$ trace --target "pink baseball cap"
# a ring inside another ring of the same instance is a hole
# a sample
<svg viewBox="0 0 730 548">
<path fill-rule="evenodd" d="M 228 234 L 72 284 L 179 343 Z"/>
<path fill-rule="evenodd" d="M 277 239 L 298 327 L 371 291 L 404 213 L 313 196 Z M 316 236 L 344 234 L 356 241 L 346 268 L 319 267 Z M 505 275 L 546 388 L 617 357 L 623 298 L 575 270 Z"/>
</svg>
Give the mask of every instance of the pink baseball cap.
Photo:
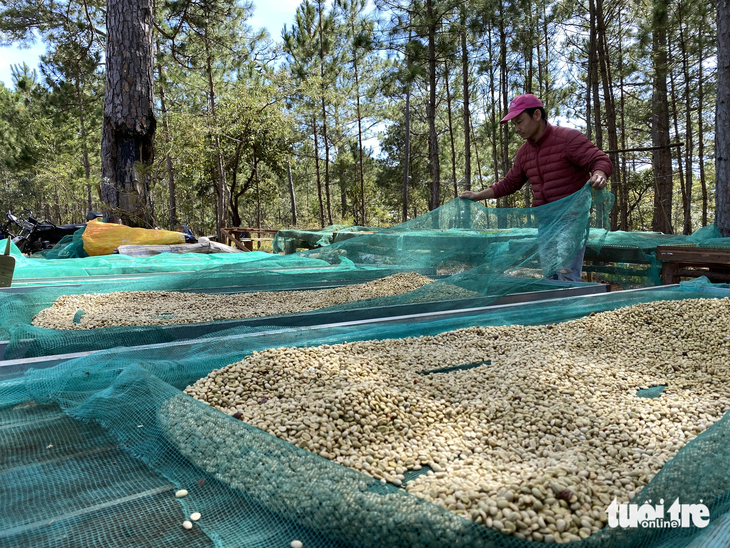
<svg viewBox="0 0 730 548">
<path fill-rule="evenodd" d="M 531 94 L 517 95 L 510 103 L 508 113 L 499 123 L 505 123 L 520 114 L 525 110 L 531 108 L 544 107 L 542 101 L 534 95 Z"/>
</svg>

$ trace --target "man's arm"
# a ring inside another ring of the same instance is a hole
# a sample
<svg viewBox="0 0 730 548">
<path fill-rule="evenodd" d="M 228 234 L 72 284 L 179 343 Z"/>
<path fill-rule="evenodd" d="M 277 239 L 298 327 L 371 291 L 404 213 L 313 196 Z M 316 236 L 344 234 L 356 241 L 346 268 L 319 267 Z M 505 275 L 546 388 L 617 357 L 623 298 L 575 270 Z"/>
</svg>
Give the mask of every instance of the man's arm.
<svg viewBox="0 0 730 548">
<path fill-rule="evenodd" d="M 608 156 L 594 144 L 581 132 L 576 132 L 576 137 L 572 139 L 568 145 L 567 150 L 569 160 L 576 165 L 581 166 L 587 166 L 591 174 L 590 183 L 593 188 L 604 188 L 612 172 L 612 163 Z"/>
<path fill-rule="evenodd" d="M 488 188 L 478 192 L 469 191 L 465 191 L 460 194 L 459 197 L 475 201 L 485 200 L 494 198 L 494 192 L 490 186 Z"/>
<path fill-rule="evenodd" d="M 502 180 L 490 187 L 479 192 L 465 191 L 458 197 L 473 200 L 480 200 L 498 198 L 517 192 L 528 181 L 521 164 L 519 151 L 512 167 Z"/>
</svg>

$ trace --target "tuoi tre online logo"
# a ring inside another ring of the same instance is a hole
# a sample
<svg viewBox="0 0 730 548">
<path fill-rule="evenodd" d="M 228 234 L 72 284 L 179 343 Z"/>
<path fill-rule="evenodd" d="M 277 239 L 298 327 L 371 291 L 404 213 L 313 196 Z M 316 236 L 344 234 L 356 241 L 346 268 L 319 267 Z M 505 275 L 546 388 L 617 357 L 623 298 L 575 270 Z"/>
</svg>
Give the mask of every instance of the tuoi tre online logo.
<svg viewBox="0 0 730 548">
<path fill-rule="evenodd" d="M 636 504 L 618 504 L 615 497 L 613 501 L 607 508 L 608 522 L 609 527 L 635 528 L 639 526 L 643 528 L 664 528 L 693 527 L 704 528 L 709 524 L 710 511 L 705 504 L 680 504 L 678 497 L 667 511 L 669 519 L 665 519 L 664 499 L 660 499 L 660 503 L 656 505 L 651 505 L 649 500 L 640 506 Z"/>
</svg>

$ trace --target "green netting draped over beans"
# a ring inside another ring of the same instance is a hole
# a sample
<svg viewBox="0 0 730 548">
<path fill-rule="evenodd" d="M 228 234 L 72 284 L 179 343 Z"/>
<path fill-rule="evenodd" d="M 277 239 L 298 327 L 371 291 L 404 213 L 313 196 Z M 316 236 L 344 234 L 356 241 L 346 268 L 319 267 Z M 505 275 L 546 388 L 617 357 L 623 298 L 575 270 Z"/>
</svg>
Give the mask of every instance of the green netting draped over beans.
<svg viewBox="0 0 730 548">
<path fill-rule="evenodd" d="M 726 247 L 730 245 L 714 225 L 703 227 L 690 236 L 637 232 L 607 231 L 608 216 L 615 197 L 606 191 L 592 191 L 587 187 L 582 191 L 560 201 L 536 208 L 522 209 L 486 208 L 477 203 L 458 199 L 415 219 L 388 229 L 335 225 L 318 230 L 281 230 L 274 239 L 274 250 L 278 253 L 296 248 L 291 242 L 304 242 L 308 247 L 323 248 L 282 257 L 261 252 L 204 255 L 194 253 L 179 255 L 166 253 L 150 257 L 132 257 L 121 255 L 87 257 L 80 246 L 82 230 L 66 238 L 43 256 L 26 257 L 12 244 L 10 253 L 16 258 L 15 281 L 102 276 L 114 276 L 180 272 L 189 276 L 190 272 L 221 273 L 342 264 L 344 259 L 357 266 L 389 264 L 416 268 L 420 266 L 448 273 L 489 263 L 489 274 L 530 266 L 546 277 L 556 268 L 555 261 L 571 254 L 574 247 L 587 243 L 586 260 L 596 262 L 586 268 L 604 274 L 606 278 L 636 286 L 658 285 L 660 264 L 656 259 L 656 246 L 661 245 L 682 245 L 708 247 Z M 583 223 L 587 214 L 590 220 L 590 230 L 586 241 Z"/>
<path fill-rule="evenodd" d="M 153 273 L 172 273 L 176 272 L 187 273 L 220 269 L 224 270 L 229 269 L 249 268 L 253 269 L 272 268 L 279 266 L 291 267 L 322 264 L 296 256 L 292 257 L 282 257 L 263 252 L 254 252 L 230 254 L 226 253 L 205 255 L 196 253 L 178 254 L 166 253 L 149 257 L 134 257 L 116 254 L 94 257 L 53 258 L 53 254 L 49 254 L 45 257 L 25 257 L 15 245 L 11 243 L 11 253 L 16 259 L 16 269 L 14 275 L 14 283 L 29 279 L 42 279 L 99 276 L 110 276 Z M 1 245 L 5 245 L 2 239 Z"/>
<path fill-rule="evenodd" d="M 498 547 L 525 548 L 535 544 L 500 534 L 390 486 L 295 447 L 190 398 L 180 390 L 206 374 L 258 350 L 281 346 L 308 346 L 348 341 L 436 334 L 470 325 L 492 325 L 552 323 L 646 301 L 728 297 L 730 290 L 700 280 L 672 288 L 630 293 L 619 292 L 497 309 L 474 316 L 364 327 L 290 329 L 268 334 L 235 333 L 182 346 L 109 350 L 0 382 L 0 520 L 0 546 L 57 547 L 97 546 L 156 546 L 285 547 L 296 538 L 307 547 Z M 727 415 L 682 449 L 636 498 L 701 501 L 709 507 L 713 523 L 726 518 L 730 509 L 729 427 Z M 714 531 L 694 527 L 671 529 L 606 529 L 574 545 L 596 547 L 686 548 Z M 191 531 L 182 530 L 181 521 L 197 510 L 204 516 Z M 180 487 L 189 491 L 187 498 L 176 499 L 173 492 Z M 728 535 L 715 537 L 718 546 L 727 545 Z"/>
<path fill-rule="evenodd" d="M 15 250 L 17 263 L 14 284 L 21 292 L 0 292 L 0 341 L 9 341 L 3 357 L 10 359 L 95 350 L 121 345 L 165 343 L 178 339 L 181 332 L 161 326 L 111 327 L 82 331 L 63 331 L 32 326 L 33 317 L 62 295 L 151 290 L 189 292 L 215 292 L 294 291 L 348 283 L 361 283 L 399 272 L 418 272 L 437 280 L 417 290 L 398 295 L 350 303 L 327 310 L 379 307 L 480 298 L 482 305 L 503 296 L 545 289 L 545 279 L 556 275 L 585 243 L 586 256 L 617 253 L 619 257 L 641 257 L 643 270 L 633 273 L 634 286 L 656 285 L 660 266 L 655 259 L 656 242 L 715 242 L 718 230 L 711 225 L 688 237 L 606 232 L 605 227 L 614 196 L 605 191 L 592 191 L 587 185 L 582 191 L 552 204 L 530 209 L 487 208 L 467 200 L 455 200 L 416 219 L 388 229 L 369 231 L 321 248 L 289 255 L 274 255 L 265 253 L 160 255 L 138 258 L 117 255 L 66 259 L 25 258 Z M 229 328 L 222 323 L 195 330 L 195 337 Z M 623 267 L 601 265 L 605 277 Z M 258 322 L 258 330 L 265 329 L 266 321 Z M 626 281 L 627 273 L 614 275 Z"/>
<path fill-rule="evenodd" d="M 699 229 L 691 235 L 678 235 L 647 232 L 608 231 L 608 216 L 613 203 L 612 195 L 594 192 L 594 201 L 591 216 L 591 226 L 587 242 L 586 271 L 596 273 L 601 279 L 618 283 L 626 288 L 660 285 L 661 262 L 657 260 L 657 246 L 672 245 L 707 247 L 729 247 L 728 238 L 723 238 L 714 224 Z M 490 240 L 509 239 L 519 234 L 513 228 L 520 227 L 519 237 L 534 238 L 538 237 L 538 226 L 542 221 L 538 207 L 534 220 L 526 210 L 517 209 L 505 210 L 493 209 L 487 210 L 486 221 L 479 220 L 472 226 L 468 213 L 464 218 L 448 224 L 451 231 L 468 230 L 479 227 L 482 234 L 491 232 Z M 275 250 L 291 252 L 301 243 L 313 248 L 327 246 L 337 242 L 344 242 L 353 236 L 366 237 L 361 232 L 380 232 L 384 229 L 369 229 L 361 227 L 352 227 L 354 232 L 347 232 L 338 225 L 317 231 L 297 230 L 280 231 L 275 238 Z M 410 238 L 422 238 L 434 235 L 429 225 L 433 220 L 431 216 L 426 215 L 388 230 L 384 234 L 368 237 L 361 242 L 382 242 L 386 247 L 390 232 L 411 231 Z M 385 260 L 375 254 L 366 253 L 362 259 L 373 261 Z M 440 227 L 444 220 L 440 217 L 436 222 Z M 436 242 L 448 239 L 437 236 Z M 492 232 L 495 224 L 500 228 Z"/>
<path fill-rule="evenodd" d="M 166 254 L 140 258 L 110 255 L 98 257 L 60 259 L 32 258 L 23 257 L 13 245 L 12 253 L 17 259 L 15 279 L 70 277 L 168 272 L 189 272 L 215 270 L 236 271 L 293 267 L 316 264 L 316 260 L 323 260 L 329 265 L 347 263 L 358 265 L 388 264 L 416 268 L 423 267 L 452 271 L 480 265 L 497 258 L 490 270 L 496 273 L 528 263 L 540 270 L 545 278 L 551 275 L 584 244 L 592 215 L 595 226 L 604 226 L 604 219 L 597 223 L 595 211 L 606 212 L 614 201 L 609 192 L 593 192 L 587 187 L 567 198 L 539 208 L 517 209 L 486 208 L 477 203 L 458 199 L 422 216 L 392 228 L 375 232 L 364 227 L 330 227 L 337 230 L 314 232 L 356 234 L 358 230 L 366 230 L 363 235 L 337 242 L 325 248 L 283 257 L 259 252 L 200 256 L 196 254 L 174 255 Z"/>
<path fill-rule="evenodd" d="M 161 255 L 143 258 L 116 256 L 92 257 L 60 260 L 19 258 L 15 277 L 27 291 L 20 293 L 0 293 L 0 340 L 10 341 L 5 351 L 5 359 L 95 350 L 120 345 L 164 343 L 175 339 L 171 330 L 161 327 L 112 327 L 83 331 L 64 331 L 32 326 L 33 317 L 62 295 L 147 290 L 226 292 L 293 290 L 329 283 L 363 282 L 398 272 L 416 272 L 439 279 L 419 290 L 384 299 L 368 299 L 340 308 L 367 307 L 481 297 L 495 300 L 504 295 L 543 289 L 542 282 L 562 269 L 585 244 L 590 225 L 605 221 L 594 212 L 610 209 L 613 197 L 609 192 L 594 192 L 587 185 L 583 190 L 558 202 L 531 209 L 503 209 L 487 208 L 468 200 L 456 200 L 402 225 L 338 242 L 322 248 L 291 255 L 255 253 L 208 255 Z M 73 278 L 46 278 L 42 286 L 22 285 L 23 279 L 57 276 L 60 270 Z M 594 246 L 600 246 L 600 239 L 594 239 Z M 105 273 L 103 279 L 92 274 Z"/>
<path fill-rule="evenodd" d="M 592 228 L 605 227 L 613 196 L 587 188 L 564 200 L 534 209 L 496 209 L 459 199 L 407 223 L 290 256 L 254 254 L 136 258 L 17 259 L 24 279 L 48 278 L 47 286 L 0 294 L 1 334 L 10 341 L 5 358 L 104 349 L 55 366 L 2 375 L 0 388 L 0 546 L 27 547 L 146 546 L 287 547 L 296 538 L 310 547 L 490 547 L 523 548 L 535 545 L 478 525 L 396 488 L 298 448 L 188 397 L 181 390 L 212 371 L 240 360 L 255 351 L 284 346 L 305 346 L 432 335 L 469 326 L 556 323 L 641 302 L 729 297 L 730 290 L 699 280 L 676 287 L 549 300 L 446 317 L 398 320 L 357 325 L 319 325 L 291 328 L 256 327 L 229 327 L 192 340 L 177 340 L 163 327 L 117 327 L 67 333 L 31 326 L 32 316 L 65 294 L 151 289 L 182 291 L 239 291 L 299 289 L 331 283 L 370 280 L 397 272 L 418 271 L 437 279 L 415 292 L 348 305 L 375 306 L 442 301 L 458 298 L 490 298 L 533 289 L 561 270 L 584 244 L 601 254 L 612 235 Z M 710 510 L 713 523 L 730 518 L 730 427 L 727 415 L 682 449 L 636 498 L 703 501 Z M 678 548 L 692 545 L 717 529 L 606 529 L 575 545 L 608 548 Z M 205 517 L 188 532 L 181 527 L 182 519 L 197 511 Z M 69 264 L 54 285 L 52 269 Z M 175 499 L 177 488 L 189 490 L 187 498 Z M 727 534 L 717 537 L 720 547 L 730 543 Z M 715 238 L 700 232 L 695 244 Z M 84 278 L 104 274 L 105 280 Z"/>
<path fill-rule="evenodd" d="M 228 291 L 241 292 L 283 290 L 294 290 L 301 287 L 315 287 L 319 284 L 341 283 L 349 281 L 362 282 L 393 274 L 397 269 L 367 267 L 357 268 L 346 262 L 336 265 L 330 265 L 320 260 L 292 257 L 291 266 L 287 268 L 234 269 L 228 268 L 206 270 L 204 277 L 198 272 L 180 272 L 145 274 L 118 277 L 79 279 L 57 284 L 47 284 L 14 293 L 0 293 L 0 340 L 9 341 L 3 359 L 11 359 L 110 348 L 114 346 L 159 343 L 175 340 L 175 336 L 165 326 L 112 327 L 83 331 L 64 331 L 32 326 L 33 317 L 42 310 L 51 306 L 60 296 L 91 293 L 106 293 L 114 291 L 141 291 L 224 292 Z M 271 264 L 277 264 L 274 256 Z M 209 329 L 221 329 L 210 325 Z"/>
</svg>

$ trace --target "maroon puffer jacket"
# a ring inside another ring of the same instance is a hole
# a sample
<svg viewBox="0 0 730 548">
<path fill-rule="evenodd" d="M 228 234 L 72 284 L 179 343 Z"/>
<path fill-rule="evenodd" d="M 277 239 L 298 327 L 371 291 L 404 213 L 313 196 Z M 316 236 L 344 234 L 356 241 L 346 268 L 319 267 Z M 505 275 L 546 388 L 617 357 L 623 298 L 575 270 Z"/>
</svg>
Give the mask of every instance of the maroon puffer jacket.
<svg viewBox="0 0 730 548">
<path fill-rule="evenodd" d="M 612 163 L 606 154 L 595 146 L 584 134 L 577 130 L 558 126 L 553 126 L 548 123 L 543 134 L 537 142 L 529 140 L 518 149 L 513 166 L 502 180 L 492 186 L 496 198 L 511 194 L 517 191 L 529 180 L 533 193 L 533 207 L 556 201 L 570 195 L 583 187 L 590 178 L 591 173 L 599 169 L 609 176 L 612 172 Z"/>
</svg>

